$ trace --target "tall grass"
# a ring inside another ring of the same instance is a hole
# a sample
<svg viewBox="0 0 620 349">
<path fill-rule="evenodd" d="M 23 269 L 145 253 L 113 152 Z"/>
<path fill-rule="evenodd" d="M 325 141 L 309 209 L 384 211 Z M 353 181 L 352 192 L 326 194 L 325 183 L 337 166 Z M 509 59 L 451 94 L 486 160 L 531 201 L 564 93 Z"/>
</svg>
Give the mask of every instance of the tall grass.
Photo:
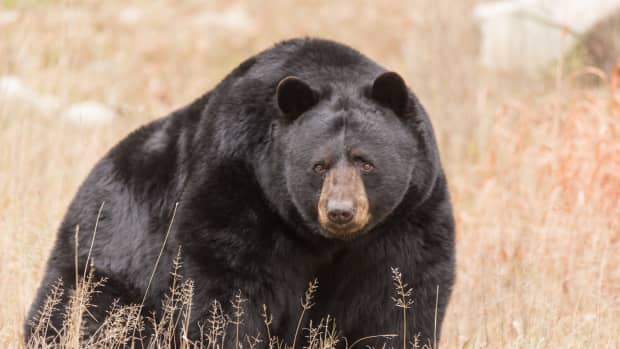
<svg viewBox="0 0 620 349">
<path fill-rule="evenodd" d="M 116 303 L 112 304 L 106 317 L 90 335 L 86 333 L 86 320 L 90 315 L 89 309 L 98 306 L 89 302 L 96 293 L 105 291 L 105 279 L 96 280 L 93 265 L 89 267 L 74 289 L 70 290 L 69 302 L 64 310 L 58 307 L 64 291 L 62 280 L 58 280 L 51 288 L 44 304 L 32 322 L 32 333 L 27 344 L 28 348 L 52 349 L 67 348 L 97 348 L 108 349 L 129 347 L 136 348 L 177 348 L 181 349 L 200 348 L 214 349 L 241 348 L 245 345 L 252 349 L 264 341 L 268 349 L 335 349 L 338 343 L 345 342 L 345 349 L 351 349 L 369 339 L 384 339 L 386 346 L 396 334 L 372 335 L 357 339 L 350 344 L 347 338 L 341 336 L 336 325 L 336 319 L 328 315 L 317 323 L 305 318 L 305 314 L 314 306 L 313 299 L 318 289 L 317 279 L 310 282 L 301 300 L 301 307 L 296 329 L 291 341 L 271 335 L 269 326 L 274 317 L 268 314 L 267 305 L 263 306 L 265 332 L 258 331 L 254 336 L 240 337 L 240 330 L 243 326 L 246 300 L 239 289 L 231 299 L 232 313 L 225 314 L 218 300 L 212 300 L 209 319 L 198 324 L 190 323 L 193 295 L 193 283 L 191 279 L 183 280 L 181 249 L 173 261 L 173 269 L 171 273 L 171 286 L 162 299 L 162 314 L 145 316 L 141 312 L 142 304 L 120 306 Z M 404 319 L 402 331 L 404 349 L 433 348 L 430 344 L 420 346 L 416 337 L 411 343 L 406 342 L 407 334 L 406 314 L 413 304 L 411 291 L 403 281 L 398 268 L 392 268 L 394 282 L 396 307 L 402 309 Z M 50 319 L 62 311 L 64 320 L 61 328 L 53 328 Z M 190 339 L 188 335 L 191 326 L 197 326 L 201 329 L 199 338 Z M 232 343 L 226 341 L 226 334 L 231 326 L 235 335 Z M 152 331 L 145 331 L 145 326 L 149 327 Z"/>
</svg>

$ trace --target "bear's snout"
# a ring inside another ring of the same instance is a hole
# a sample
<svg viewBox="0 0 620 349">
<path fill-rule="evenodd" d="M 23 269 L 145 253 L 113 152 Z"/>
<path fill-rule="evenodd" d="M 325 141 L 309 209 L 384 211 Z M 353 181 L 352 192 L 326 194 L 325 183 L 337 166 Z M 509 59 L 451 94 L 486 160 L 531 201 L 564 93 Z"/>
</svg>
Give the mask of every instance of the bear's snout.
<svg viewBox="0 0 620 349">
<path fill-rule="evenodd" d="M 365 190 L 363 182 L 357 169 L 352 166 L 339 166 L 330 170 L 325 176 L 323 183 L 318 205 L 318 217 L 320 225 L 328 232 L 330 236 L 342 239 L 349 239 L 364 228 L 370 219 L 368 199 Z"/>
<path fill-rule="evenodd" d="M 339 225 L 343 225 L 348 223 L 352 220 L 355 213 L 354 203 L 350 200 L 329 200 L 327 204 L 327 214 L 330 221 L 335 224 Z"/>
</svg>

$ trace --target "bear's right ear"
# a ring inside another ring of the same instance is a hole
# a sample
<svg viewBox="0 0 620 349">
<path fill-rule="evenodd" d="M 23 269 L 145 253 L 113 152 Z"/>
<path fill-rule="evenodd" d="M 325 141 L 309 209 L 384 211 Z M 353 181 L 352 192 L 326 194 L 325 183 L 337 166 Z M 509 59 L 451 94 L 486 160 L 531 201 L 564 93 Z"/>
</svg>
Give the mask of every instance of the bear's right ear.
<svg viewBox="0 0 620 349">
<path fill-rule="evenodd" d="M 277 102 L 280 109 L 286 116 L 294 118 L 308 110 L 318 102 L 318 95 L 306 82 L 295 76 L 288 76 L 281 80 L 278 84 L 276 91 Z"/>
<path fill-rule="evenodd" d="M 386 72 L 377 77 L 374 82 L 372 87 L 371 96 L 374 100 L 391 109 L 398 114 L 401 115 L 406 109 L 409 99 L 408 91 L 405 82 L 401 76 L 394 72 Z"/>
</svg>

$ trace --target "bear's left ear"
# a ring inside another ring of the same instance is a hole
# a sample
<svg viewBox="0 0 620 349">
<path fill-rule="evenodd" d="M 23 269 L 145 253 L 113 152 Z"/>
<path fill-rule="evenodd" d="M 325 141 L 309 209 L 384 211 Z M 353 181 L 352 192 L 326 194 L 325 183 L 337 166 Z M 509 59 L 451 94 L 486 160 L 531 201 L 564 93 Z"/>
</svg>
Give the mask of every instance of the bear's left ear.
<svg viewBox="0 0 620 349">
<path fill-rule="evenodd" d="M 382 105 L 391 109 L 399 115 L 403 114 L 408 104 L 409 96 L 405 82 L 400 75 L 394 72 L 386 72 L 377 77 L 374 82 L 372 88 L 371 97 Z"/>
<path fill-rule="evenodd" d="M 276 89 L 276 96 L 278 105 L 280 109 L 286 116 L 294 118 L 308 110 L 318 102 L 318 95 L 306 82 L 295 76 L 288 76 L 280 81 Z"/>
</svg>

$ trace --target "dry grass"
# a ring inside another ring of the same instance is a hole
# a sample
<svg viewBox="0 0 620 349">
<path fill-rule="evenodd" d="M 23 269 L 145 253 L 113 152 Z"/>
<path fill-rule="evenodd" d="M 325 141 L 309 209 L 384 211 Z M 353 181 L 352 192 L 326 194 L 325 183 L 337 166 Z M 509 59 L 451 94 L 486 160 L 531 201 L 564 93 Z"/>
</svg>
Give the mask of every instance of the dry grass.
<svg viewBox="0 0 620 349">
<path fill-rule="evenodd" d="M 249 1 L 235 5 L 224 1 L 149 2 L 95 1 L 3 1 L 0 6 L 17 12 L 17 21 L 0 21 L 0 75 L 17 75 L 40 92 L 56 95 L 66 102 L 94 99 L 114 107 L 121 117 L 109 126 L 90 128 L 68 123 L 54 115 L 0 103 L 0 348 L 21 347 L 23 317 L 34 295 L 57 227 L 71 197 L 95 161 L 132 129 L 187 102 L 208 89 L 243 58 L 279 40 L 292 36 L 315 35 L 345 41 L 402 74 L 426 103 L 435 124 L 452 189 L 458 226 L 458 280 L 444 325 L 442 343 L 445 348 L 620 348 L 620 110 L 612 102 L 609 89 L 585 90 L 570 87 L 570 81 L 563 79 L 550 91 L 538 87 L 516 93 L 513 85 L 528 85 L 522 81 L 483 76 L 474 63 L 475 34 L 466 17 L 471 1 L 455 2 L 429 0 L 382 2 L 331 3 L 307 0 L 298 3 Z M 115 309 L 101 330 L 99 340 L 115 344 L 129 332 L 117 331 L 142 325 L 118 314 L 134 314 L 136 309 Z M 311 325 L 319 349 L 332 342 L 333 320 Z M 247 12 L 249 22 L 231 24 L 212 14 L 235 7 Z M 180 291 L 164 301 L 184 303 L 188 294 Z M 213 321 L 212 325 L 214 344 L 219 325 Z M 265 311 L 267 329 L 270 315 Z"/>
<path fill-rule="evenodd" d="M 458 222 L 459 278 L 454 296 L 458 305 L 453 304 L 446 322 L 446 330 L 453 335 L 446 338 L 449 347 L 470 343 L 473 347 L 614 348 L 619 347 L 620 303 L 620 173 L 619 112 L 610 109 L 609 95 L 582 91 L 562 91 L 529 103 L 513 101 L 499 107 L 492 120 L 480 154 L 475 144 L 467 157 L 470 161 L 459 175 L 451 175 Z"/>
</svg>

